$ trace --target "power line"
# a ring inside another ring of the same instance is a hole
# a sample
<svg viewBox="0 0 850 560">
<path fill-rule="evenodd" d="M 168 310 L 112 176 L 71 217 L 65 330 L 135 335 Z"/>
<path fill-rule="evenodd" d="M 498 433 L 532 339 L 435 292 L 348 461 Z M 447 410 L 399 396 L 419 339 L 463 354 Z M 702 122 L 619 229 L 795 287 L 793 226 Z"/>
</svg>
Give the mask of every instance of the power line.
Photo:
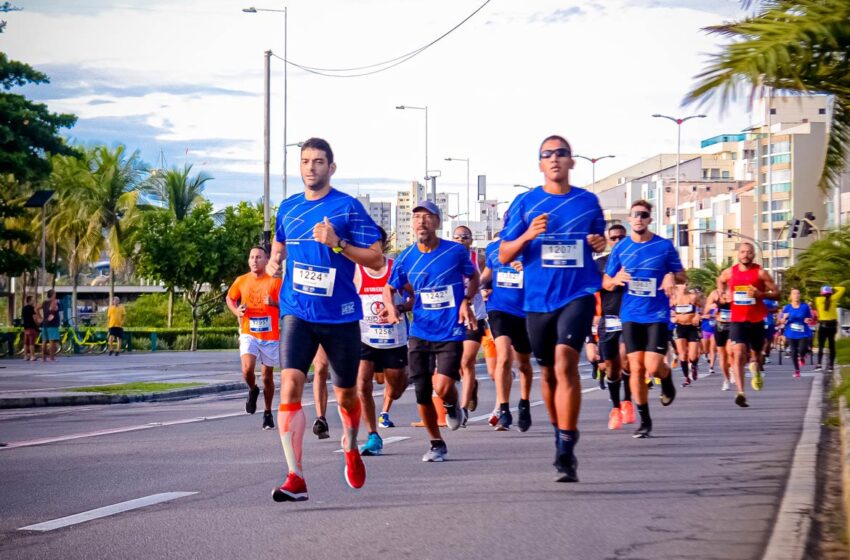
<svg viewBox="0 0 850 560">
<path fill-rule="evenodd" d="M 347 78 L 367 76 L 388 70 L 411 59 L 448 36 L 463 25 L 489 4 L 493 0 L 485 0 L 480 6 L 450 29 L 425 45 L 397 57 L 377 63 L 349 68 L 323 68 L 307 66 L 284 58 L 272 53 L 274 57 L 284 62 L 307 72 L 328 77 Z M 348 73 L 372 68 L 378 68 L 372 71 L 350 74 Z"/>
</svg>

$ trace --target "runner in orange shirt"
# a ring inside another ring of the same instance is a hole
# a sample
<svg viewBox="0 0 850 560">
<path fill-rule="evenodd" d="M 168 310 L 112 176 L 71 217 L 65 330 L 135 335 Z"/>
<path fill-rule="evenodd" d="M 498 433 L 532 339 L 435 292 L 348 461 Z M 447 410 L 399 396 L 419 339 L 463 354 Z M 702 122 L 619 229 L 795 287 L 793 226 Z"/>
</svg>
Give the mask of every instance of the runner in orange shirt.
<svg viewBox="0 0 850 560">
<path fill-rule="evenodd" d="M 275 390 L 274 377 L 274 367 L 279 366 L 279 320 L 278 301 L 282 279 L 269 276 L 265 271 L 268 255 L 262 246 L 254 246 L 250 252 L 248 262 L 251 272 L 238 277 L 228 291 L 226 299 L 227 306 L 240 321 L 240 353 L 243 379 L 249 387 L 248 396 L 245 407 L 248 414 L 255 414 L 260 389 L 256 384 L 254 371 L 258 357 L 262 365 L 262 373 L 265 408 L 262 426 L 264 430 L 271 430 L 275 427 L 271 410 Z"/>
</svg>

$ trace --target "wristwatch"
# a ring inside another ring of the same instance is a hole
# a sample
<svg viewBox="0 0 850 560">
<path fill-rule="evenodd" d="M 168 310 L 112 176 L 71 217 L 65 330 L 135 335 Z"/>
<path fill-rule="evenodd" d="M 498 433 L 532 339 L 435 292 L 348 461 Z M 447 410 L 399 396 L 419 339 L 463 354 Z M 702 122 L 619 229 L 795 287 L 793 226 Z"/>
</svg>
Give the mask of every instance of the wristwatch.
<svg viewBox="0 0 850 560">
<path fill-rule="evenodd" d="M 347 241 L 341 238 L 338 241 L 337 246 L 332 249 L 336 253 L 342 253 L 348 245 Z"/>
</svg>

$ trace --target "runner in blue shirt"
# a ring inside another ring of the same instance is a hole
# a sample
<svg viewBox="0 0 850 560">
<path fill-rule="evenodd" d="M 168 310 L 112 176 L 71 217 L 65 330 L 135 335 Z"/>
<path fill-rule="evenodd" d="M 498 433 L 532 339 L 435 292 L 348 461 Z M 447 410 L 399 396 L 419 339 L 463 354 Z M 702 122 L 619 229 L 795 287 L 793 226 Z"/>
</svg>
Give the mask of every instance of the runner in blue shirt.
<svg viewBox="0 0 850 560">
<path fill-rule="evenodd" d="M 409 367 L 414 384 L 418 410 L 431 441 L 431 449 L 421 458 L 425 462 L 443 462 L 447 453 L 447 447 L 441 436 L 437 420 L 437 413 L 432 398 L 433 391 L 443 400 L 447 424 L 452 431 L 457 430 L 465 421 L 455 383 L 460 380 L 460 366 L 466 330 L 475 326 L 476 322 L 471 306 L 472 300 L 478 290 L 479 276 L 471 260 L 468 250 L 461 244 L 439 238 L 437 234 L 441 223 L 440 209 L 432 201 L 425 201 L 413 209 L 412 223 L 417 242 L 403 251 L 395 261 L 389 281 L 385 287 L 383 297 L 387 321 L 393 325 L 400 321 L 400 313 L 394 295 L 401 290 L 414 295 L 413 316 L 408 343 Z M 465 289 L 464 278 L 470 279 Z"/>
<path fill-rule="evenodd" d="M 676 394 L 670 368 L 665 362 L 669 339 L 669 326 L 670 315 L 669 298 L 674 294 L 674 283 L 685 283 L 687 278 L 676 250 L 671 242 L 650 232 L 652 205 L 645 200 L 637 200 L 630 209 L 631 236 L 617 243 L 609 257 L 603 282 L 604 289 L 611 290 L 618 286 L 627 286 L 621 306 L 621 318 L 623 325 L 623 336 L 630 366 L 632 389 L 641 419 L 640 427 L 635 431 L 634 438 L 648 438 L 652 429 L 645 376 L 650 375 L 661 379 L 661 402 L 665 407 L 672 403 Z"/>
<path fill-rule="evenodd" d="M 762 371 L 763 369 L 763 364 L 770 364 L 770 354 L 772 350 L 773 344 L 776 334 L 776 315 L 779 310 L 777 301 L 772 299 L 765 299 L 763 301 L 767 310 L 767 315 L 765 319 L 765 339 L 762 357 Z"/>
<path fill-rule="evenodd" d="M 530 361 L 531 347 L 526 325 L 526 314 L 523 308 L 524 300 L 525 272 L 520 258 L 509 265 L 503 265 L 498 259 L 500 240 L 495 240 L 486 247 L 485 267 L 481 277 L 481 283 L 488 291 L 486 306 L 490 328 L 496 348 L 496 358 L 495 379 L 497 403 L 499 409 L 497 422 L 495 426 L 496 431 L 506 431 L 510 429 L 513 420 L 509 405 L 512 380 L 512 348 L 516 355 L 520 377 L 520 394 L 517 426 L 520 432 L 526 432 L 532 425 L 530 409 L 530 393 L 532 384 L 533 372 Z"/>
<path fill-rule="evenodd" d="M 792 362 L 794 366 L 794 377 L 799 379 L 801 366 L 805 363 L 805 357 L 809 351 L 808 343 L 812 333 L 808 322 L 813 316 L 812 311 L 807 303 L 801 302 L 799 289 L 792 289 L 790 293 L 790 303 L 783 308 L 781 314 L 781 320 L 784 325 L 784 335 L 790 348 Z"/>
<path fill-rule="evenodd" d="M 360 298 L 353 282 L 355 263 L 378 270 L 384 263 L 378 228 L 358 200 L 331 187 L 330 180 L 336 168 L 331 148 L 325 140 L 313 137 L 302 145 L 300 169 L 306 190 L 283 201 L 278 211 L 275 237 L 267 270 L 270 275 L 279 275 L 282 259 L 286 259 L 286 270 L 280 294 L 282 373 L 278 426 L 289 472 L 286 482 L 272 493 L 274 501 L 300 501 L 309 498 L 302 471 L 302 444 L 306 421 L 301 402 L 308 369 L 320 345 L 324 348 L 333 371 L 333 382 L 344 434 L 342 441 L 345 458 L 344 477 L 351 488 L 360 488 L 365 482 L 365 468 L 358 451 L 357 436 L 361 410 L 356 388 L 360 351 L 360 320 L 362 316 Z"/>
<path fill-rule="evenodd" d="M 525 275 L 535 280 L 525 286 L 524 309 L 527 313 L 527 327 L 533 353 L 541 367 L 541 389 L 551 422 L 555 426 L 557 482 L 578 482 L 574 449 L 579 437 L 577 425 L 581 399 L 581 386 L 578 370 L 579 354 L 585 339 L 590 335 L 595 311 L 595 293 L 600 287 L 600 276 L 592 257 L 594 251 L 600 252 L 607 246 L 604 236 L 605 222 L 597 196 L 583 189 L 569 185 L 569 173 L 574 165 L 570 144 L 561 136 L 549 136 L 538 149 L 539 168 L 545 179 L 544 184 L 517 197 L 509 208 L 499 250 L 499 262 L 509 264 L 521 256 Z"/>
</svg>

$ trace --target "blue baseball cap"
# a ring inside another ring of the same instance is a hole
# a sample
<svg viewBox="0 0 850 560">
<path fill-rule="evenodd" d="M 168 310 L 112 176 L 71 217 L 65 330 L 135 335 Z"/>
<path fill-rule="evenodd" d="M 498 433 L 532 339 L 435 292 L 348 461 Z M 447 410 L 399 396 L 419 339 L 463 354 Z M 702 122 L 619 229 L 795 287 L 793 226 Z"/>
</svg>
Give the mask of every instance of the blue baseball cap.
<svg viewBox="0 0 850 560">
<path fill-rule="evenodd" d="M 420 210 L 423 210 L 431 214 L 436 215 L 441 220 L 441 214 L 440 210 L 437 205 L 433 202 L 429 200 L 424 200 L 414 207 L 412 212 L 414 213 Z"/>
<path fill-rule="evenodd" d="M 823 285 L 820 291 L 820 294 L 823 295 L 831 294 L 834 292 L 833 291 L 832 287 L 828 285 Z"/>
</svg>

